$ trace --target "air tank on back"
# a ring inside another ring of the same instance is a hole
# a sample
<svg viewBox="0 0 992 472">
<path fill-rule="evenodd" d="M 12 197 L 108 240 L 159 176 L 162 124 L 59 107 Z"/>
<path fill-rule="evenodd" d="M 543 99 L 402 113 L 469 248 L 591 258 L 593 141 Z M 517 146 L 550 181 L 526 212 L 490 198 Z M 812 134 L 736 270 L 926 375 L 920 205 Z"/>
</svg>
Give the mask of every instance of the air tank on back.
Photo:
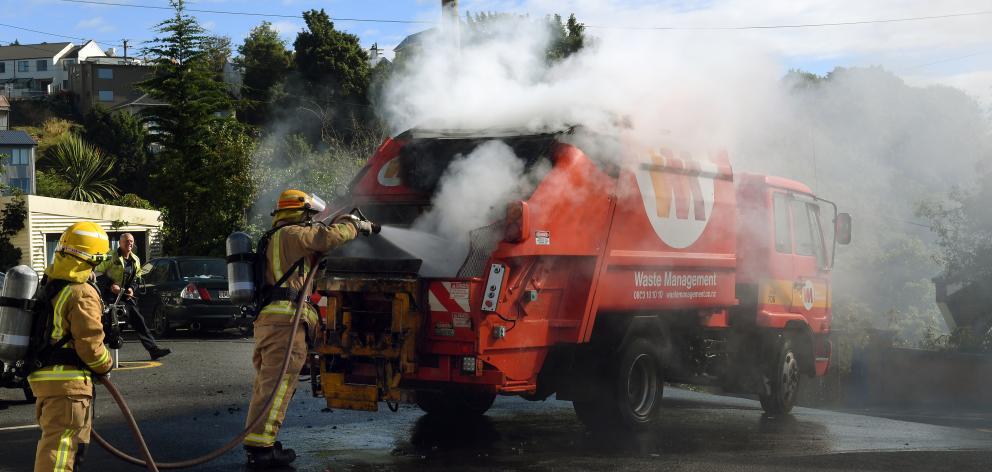
<svg viewBox="0 0 992 472">
<path fill-rule="evenodd" d="M 230 234 L 226 241 L 227 257 L 227 269 L 229 292 L 231 302 L 236 305 L 243 305 L 251 303 L 254 297 L 255 288 L 254 273 L 254 262 L 253 241 L 249 235 L 243 232 L 237 232 Z"/>
<path fill-rule="evenodd" d="M 31 333 L 32 317 L 32 312 L 23 306 L 12 306 L 33 298 L 38 286 L 38 275 L 33 269 L 25 265 L 20 265 L 8 270 L 0 295 L 4 303 L 0 308 L 0 359 L 3 363 L 12 364 L 24 357 L 28 350 Z"/>
</svg>

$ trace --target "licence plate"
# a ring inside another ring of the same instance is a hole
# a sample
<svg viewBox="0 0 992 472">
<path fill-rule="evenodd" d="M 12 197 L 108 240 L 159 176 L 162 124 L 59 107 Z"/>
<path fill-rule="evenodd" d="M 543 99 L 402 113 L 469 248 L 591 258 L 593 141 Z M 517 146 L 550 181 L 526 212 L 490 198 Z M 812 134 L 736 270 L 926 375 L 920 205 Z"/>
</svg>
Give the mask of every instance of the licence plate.
<svg viewBox="0 0 992 472">
<path fill-rule="evenodd" d="M 218 298 L 223 299 L 229 299 L 229 291 L 225 291 L 221 290 L 223 291 L 218 291 Z"/>
</svg>

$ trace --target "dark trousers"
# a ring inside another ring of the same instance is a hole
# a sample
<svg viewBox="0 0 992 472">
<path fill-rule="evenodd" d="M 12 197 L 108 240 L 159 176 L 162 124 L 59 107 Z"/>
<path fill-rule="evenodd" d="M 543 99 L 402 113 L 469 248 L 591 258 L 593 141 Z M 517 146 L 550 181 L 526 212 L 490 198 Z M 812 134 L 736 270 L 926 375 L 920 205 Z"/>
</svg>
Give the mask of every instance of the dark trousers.
<svg viewBox="0 0 992 472">
<path fill-rule="evenodd" d="M 127 311 L 127 321 L 131 328 L 136 332 L 141 343 L 146 350 L 151 353 L 159 349 L 144 320 L 138 309 L 136 303 L 132 300 L 123 301 Z"/>
</svg>

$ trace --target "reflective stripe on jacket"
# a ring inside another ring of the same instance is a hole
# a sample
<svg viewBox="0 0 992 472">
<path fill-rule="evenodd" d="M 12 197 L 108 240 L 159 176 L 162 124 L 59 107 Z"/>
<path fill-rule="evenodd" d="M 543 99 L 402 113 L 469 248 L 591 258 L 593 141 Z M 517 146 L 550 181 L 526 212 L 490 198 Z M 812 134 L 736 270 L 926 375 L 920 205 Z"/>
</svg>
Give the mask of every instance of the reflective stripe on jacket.
<svg viewBox="0 0 992 472">
<path fill-rule="evenodd" d="M 355 238 L 357 234 L 355 227 L 347 222 L 328 226 L 318 225 L 307 226 L 301 225 L 286 226 L 275 231 L 272 235 L 266 251 L 266 258 L 268 265 L 265 276 L 267 285 L 274 285 L 300 258 L 304 260 L 302 274 L 298 271 L 288 277 L 282 287 L 301 291 L 306 276 L 319 256 Z M 275 301 L 262 308 L 256 321 L 258 325 L 277 324 L 290 324 L 296 307 L 289 301 Z M 303 321 L 308 323 L 312 327 L 316 327 L 317 311 L 308 305 L 305 309 Z"/>
<path fill-rule="evenodd" d="M 85 283 L 69 283 L 53 299 L 53 327 L 50 343 L 54 344 L 67 334 L 71 334 L 72 340 L 65 344 L 63 348 L 73 349 L 88 369 L 73 365 L 59 365 L 49 366 L 38 370 L 29 375 L 28 379 L 35 395 L 40 397 L 62 395 L 92 395 L 91 371 L 101 374 L 111 371 L 112 362 L 109 352 L 103 344 L 104 334 L 101 320 L 102 314 L 102 303 L 95 287 Z"/>
<path fill-rule="evenodd" d="M 121 254 L 119 248 L 114 257 L 101 263 L 94 268 L 94 272 L 106 274 L 112 282 L 118 285 L 122 284 L 124 280 L 124 267 L 125 259 Z M 135 284 L 140 283 L 142 273 L 140 259 L 133 250 L 128 256 L 133 262 L 136 273 Z"/>
</svg>

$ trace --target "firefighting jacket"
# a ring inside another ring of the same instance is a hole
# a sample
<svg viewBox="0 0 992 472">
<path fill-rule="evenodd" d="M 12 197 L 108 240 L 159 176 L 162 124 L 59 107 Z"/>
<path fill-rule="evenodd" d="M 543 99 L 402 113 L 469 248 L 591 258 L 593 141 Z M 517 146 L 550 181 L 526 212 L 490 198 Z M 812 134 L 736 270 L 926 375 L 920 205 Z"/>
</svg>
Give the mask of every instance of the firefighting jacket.
<svg viewBox="0 0 992 472">
<path fill-rule="evenodd" d="M 274 285 L 299 260 L 303 258 L 302 271 L 296 270 L 286 280 L 282 286 L 297 291 L 302 289 L 305 279 L 319 256 L 357 237 L 357 231 L 354 226 L 348 223 L 327 226 L 317 225 L 310 226 L 290 225 L 276 230 L 272 235 L 266 250 L 267 267 L 265 274 L 266 285 Z M 292 301 L 280 300 L 269 303 L 260 311 L 255 325 L 290 324 L 296 308 Z M 305 304 L 302 321 L 312 328 L 317 326 L 318 314 L 312 306 Z"/>
<path fill-rule="evenodd" d="M 120 285 L 124 282 L 124 278 L 125 258 L 121 255 L 121 251 L 118 249 L 114 257 L 101 263 L 94 268 L 94 273 L 105 273 L 111 282 Z M 135 284 L 140 283 L 141 277 L 141 265 L 139 257 L 132 251 L 128 256 L 133 262 L 136 273 L 135 280 Z"/>
<path fill-rule="evenodd" d="M 102 303 L 98 292 L 92 285 L 85 283 L 69 283 L 52 299 L 53 313 L 52 333 L 49 342 L 55 344 L 67 334 L 71 334 L 71 339 L 61 349 L 74 349 L 79 358 L 86 366 L 70 365 L 52 365 L 35 371 L 29 375 L 28 380 L 35 395 L 39 397 L 67 395 L 92 395 L 92 373 L 104 374 L 110 371 L 112 362 L 109 352 L 104 345 L 104 333 L 101 321 L 102 313 Z"/>
</svg>

